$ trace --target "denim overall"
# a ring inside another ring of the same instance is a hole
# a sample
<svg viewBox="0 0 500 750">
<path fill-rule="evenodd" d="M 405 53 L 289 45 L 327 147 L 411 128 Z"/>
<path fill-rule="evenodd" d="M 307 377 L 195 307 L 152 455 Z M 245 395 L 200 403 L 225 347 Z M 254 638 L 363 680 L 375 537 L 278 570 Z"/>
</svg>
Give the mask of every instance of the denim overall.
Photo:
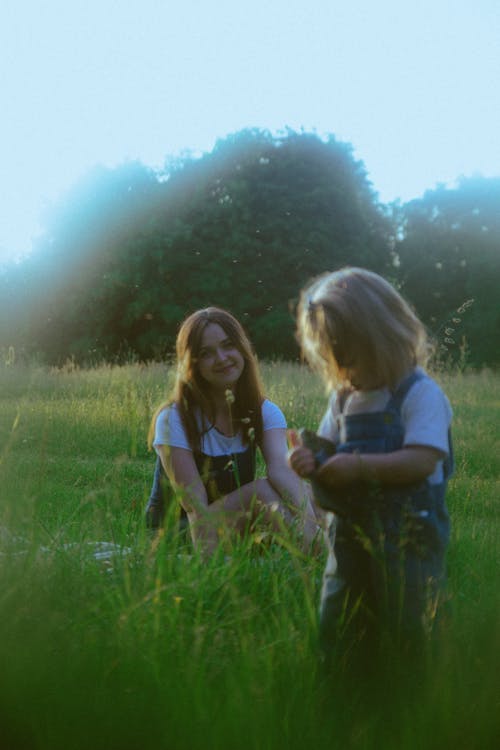
<svg viewBox="0 0 500 750">
<path fill-rule="evenodd" d="M 445 581 L 445 552 L 449 537 L 449 518 L 445 503 L 446 484 L 453 467 L 451 437 L 449 434 L 449 454 L 443 465 L 443 483 L 432 485 L 426 480 L 417 484 L 382 486 L 362 481 L 339 493 L 321 487 L 317 498 L 322 507 L 335 513 L 336 518 L 329 528 L 330 555 L 324 575 L 320 615 L 320 641 L 326 655 L 343 633 L 356 631 L 356 636 L 384 632 L 399 642 L 421 638 L 434 615 L 439 591 Z M 411 386 L 426 375 L 416 369 L 399 384 L 383 412 L 347 415 L 341 414 L 338 419 L 340 439 L 336 452 L 386 453 L 402 449 L 404 430 L 400 415 L 402 403 Z"/>
<path fill-rule="evenodd" d="M 212 456 L 199 452 L 194 454 L 196 464 L 206 490 L 209 504 L 254 479 L 256 463 L 255 446 L 250 445 L 244 451 L 226 455 Z M 152 487 L 146 510 L 146 524 L 153 532 L 162 526 L 167 509 L 174 499 L 174 493 L 162 466 L 160 458 L 157 456 Z M 186 511 L 181 507 L 179 523 L 181 529 L 186 529 L 188 524 Z"/>
</svg>

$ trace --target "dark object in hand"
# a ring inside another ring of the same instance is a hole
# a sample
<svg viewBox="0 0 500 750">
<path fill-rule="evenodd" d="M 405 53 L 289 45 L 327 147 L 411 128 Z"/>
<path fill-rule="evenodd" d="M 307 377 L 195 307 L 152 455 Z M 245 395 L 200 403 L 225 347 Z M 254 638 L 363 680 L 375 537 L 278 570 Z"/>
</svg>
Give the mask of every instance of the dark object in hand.
<svg viewBox="0 0 500 750">
<path fill-rule="evenodd" d="M 314 432 L 308 429 L 302 428 L 299 433 L 303 446 L 309 449 L 313 454 L 315 461 L 315 470 L 309 477 L 316 503 L 322 508 L 333 512 L 340 516 L 346 516 L 348 512 L 348 508 L 342 500 L 341 493 L 332 490 L 321 483 L 316 477 L 316 471 L 325 461 L 336 453 L 336 445 L 331 441 L 318 435 Z"/>
<path fill-rule="evenodd" d="M 326 460 L 335 454 L 336 450 L 335 444 L 331 441 L 320 436 L 311 430 L 305 428 L 299 429 L 299 436 L 304 447 L 308 448 L 313 454 L 315 462 L 315 469 L 319 468 Z"/>
</svg>

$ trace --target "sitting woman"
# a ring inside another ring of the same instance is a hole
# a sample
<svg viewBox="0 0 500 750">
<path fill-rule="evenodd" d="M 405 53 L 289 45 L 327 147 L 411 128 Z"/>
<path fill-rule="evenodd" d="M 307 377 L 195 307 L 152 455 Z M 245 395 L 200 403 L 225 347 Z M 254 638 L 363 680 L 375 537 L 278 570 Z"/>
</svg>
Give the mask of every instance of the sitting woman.
<svg viewBox="0 0 500 750">
<path fill-rule="evenodd" d="M 229 312 L 212 307 L 193 313 L 181 325 L 176 342 L 177 374 L 171 399 L 157 410 L 151 424 L 149 443 L 158 455 L 153 486 L 146 513 L 149 527 L 155 529 L 161 525 L 165 511 L 165 483 L 169 484 L 180 499 L 183 517 L 188 521 L 193 543 L 208 554 L 218 545 L 220 528 L 244 534 L 258 517 L 271 530 L 278 530 L 297 521 L 303 534 L 304 547 L 309 548 L 318 530 L 308 488 L 287 465 L 286 421 L 280 409 L 264 397 L 257 362 L 248 339 L 238 321 Z M 260 449 L 266 465 L 267 477 L 255 479 L 256 447 Z"/>
</svg>

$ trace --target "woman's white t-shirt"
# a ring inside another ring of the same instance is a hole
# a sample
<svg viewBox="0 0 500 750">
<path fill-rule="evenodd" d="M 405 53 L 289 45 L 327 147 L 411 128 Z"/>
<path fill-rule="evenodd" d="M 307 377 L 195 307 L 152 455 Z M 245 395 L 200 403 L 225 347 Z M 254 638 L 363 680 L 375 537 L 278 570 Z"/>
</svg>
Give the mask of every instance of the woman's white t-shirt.
<svg viewBox="0 0 500 750">
<path fill-rule="evenodd" d="M 192 450 L 190 445 L 176 403 L 160 411 L 156 420 L 154 441 L 153 446 L 156 450 L 158 446 L 165 445 Z M 244 442 L 244 436 L 242 431 L 237 432 L 234 436 L 227 436 L 222 433 L 213 425 L 207 424 L 203 425 L 204 431 L 201 438 L 201 452 L 208 456 L 228 455 L 245 451 L 248 446 L 248 440 Z M 262 405 L 263 430 L 280 429 L 286 429 L 287 424 L 283 413 L 277 405 L 265 398 Z M 200 413 L 197 416 L 199 427 L 202 428 L 202 417 Z"/>
</svg>

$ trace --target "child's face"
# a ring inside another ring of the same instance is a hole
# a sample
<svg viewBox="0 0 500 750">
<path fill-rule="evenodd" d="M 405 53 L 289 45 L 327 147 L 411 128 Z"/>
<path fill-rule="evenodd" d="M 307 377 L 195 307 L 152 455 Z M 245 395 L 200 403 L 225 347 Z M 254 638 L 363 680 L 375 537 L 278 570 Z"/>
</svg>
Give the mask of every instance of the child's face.
<svg viewBox="0 0 500 750">
<path fill-rule="evenodd" d="M 245 364 L 243 356 L 221 326 L 216 323 L 210 323 L 205 328 L 202 335 L 200 348 L 196 359 L 199 373 L 212 389 L 216 391 L 224 391 L 228 389 L 233 389 L 242 374 Z"/>
</svg>

